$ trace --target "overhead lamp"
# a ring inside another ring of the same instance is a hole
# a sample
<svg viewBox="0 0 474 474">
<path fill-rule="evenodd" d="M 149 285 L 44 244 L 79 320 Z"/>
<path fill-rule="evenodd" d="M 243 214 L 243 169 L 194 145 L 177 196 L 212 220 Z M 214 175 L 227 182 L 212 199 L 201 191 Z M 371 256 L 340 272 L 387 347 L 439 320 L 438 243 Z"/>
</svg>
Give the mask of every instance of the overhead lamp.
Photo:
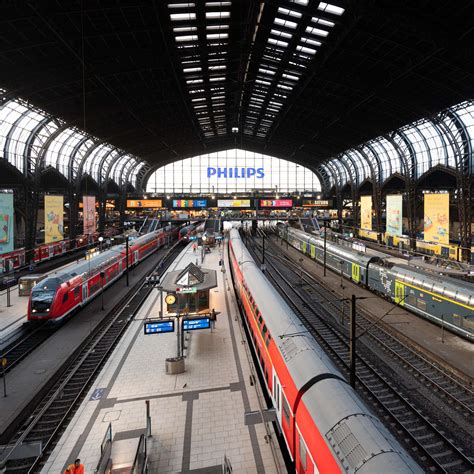
<svg viewBox="0 0 474 474">
<path fill-rule="evenodd" d="M 237 133 L 239 132 L 239 128 L 237 127 L 232 127 L 231 131 L 233 132 L 231 133 Z"/>
</svg>

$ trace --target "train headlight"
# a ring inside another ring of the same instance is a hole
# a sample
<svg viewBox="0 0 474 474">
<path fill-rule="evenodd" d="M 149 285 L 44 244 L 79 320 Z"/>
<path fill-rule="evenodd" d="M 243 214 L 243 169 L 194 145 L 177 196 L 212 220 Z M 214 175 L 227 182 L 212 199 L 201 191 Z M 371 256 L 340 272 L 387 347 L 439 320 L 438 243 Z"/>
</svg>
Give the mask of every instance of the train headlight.
<svg viewBox="0 0 474 474">
<path fill-rule="evenodd" d="M 32 309 L 33 314 L 34 313 L 38 311 L 36 309 Z"/>
<path fill-rule="evenodd" d="M 49 312 L 51 310 L 48 308 L 47 307 L 46 312 Z"/>
</svg>

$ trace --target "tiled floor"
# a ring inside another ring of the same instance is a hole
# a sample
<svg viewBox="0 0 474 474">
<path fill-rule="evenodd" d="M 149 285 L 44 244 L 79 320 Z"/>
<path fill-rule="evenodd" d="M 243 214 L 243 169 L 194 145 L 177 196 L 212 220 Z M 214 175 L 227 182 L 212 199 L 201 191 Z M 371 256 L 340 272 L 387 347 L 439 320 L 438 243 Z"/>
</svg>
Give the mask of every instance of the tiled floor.
<svg viewBox="0 0 474 474">
<path fill-rule="evenodd" d="M 45 466 L 42 472 L 61 472 L 66 463 L 80 457 L 88 472 L 93 472 L 100 457 L 100 446 L 108 425 L 112 424 L 113 435 L 122 439 L 135 436 L 146 427 L 146 400 L 150 400 L 150 409 L 152 421 L 152 438 L 148 438 L 149 472 L 188 472 L 200 469 L 202 473 L 222 465 L 224 454 L 229 458 L 235 473 L 285 472 L 277 443 L 266 443 L 267 434 L 273 434 L 271 425 L 244 426 L 244 413 L 263 407 L 263 398 L 259 388 L 250 385 L 249 376 L 253 371 L 240 325 L 235 301 L 226 278 L 231 276 L 219 270 L 219 251 L 216 249 L 205 257 L 203 267 L 217 270 L 219 287 L 211 291 L 211 306 L 220 312 L 214 333 L 207 330 L 188 333 L 186 367 L 186 372 L 178 375 L 165 375 L 165 358 L 176 356 L 176 334 L 143 335 L 143 318 L 157 316 L 160 305 L 159 294 L 154 292 L 140 311 L 132 325 L 105 367 Z M 196 257 L 189 246 L 170 270 L 183 268 L 192 260 L 195 264 Z M 101 400 L 90 400 L 95 388 L 105 388 Z"/>
</svg>

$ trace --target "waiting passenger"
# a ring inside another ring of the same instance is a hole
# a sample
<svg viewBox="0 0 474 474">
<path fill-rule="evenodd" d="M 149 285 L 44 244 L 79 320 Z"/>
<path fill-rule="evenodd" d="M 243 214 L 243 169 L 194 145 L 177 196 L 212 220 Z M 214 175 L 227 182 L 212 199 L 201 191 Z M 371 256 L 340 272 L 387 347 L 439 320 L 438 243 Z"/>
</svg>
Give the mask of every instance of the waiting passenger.
<svg viewBox="0 0 474 474">
<path fill-rule="evenodd" d="M 216 316 L 216 312 L 214 308 L 213 308 L 211 312 L 210 318 L 211 326 L 211 330 L 215 329 L 216 321 L 217 317 Z"/>
</svg>

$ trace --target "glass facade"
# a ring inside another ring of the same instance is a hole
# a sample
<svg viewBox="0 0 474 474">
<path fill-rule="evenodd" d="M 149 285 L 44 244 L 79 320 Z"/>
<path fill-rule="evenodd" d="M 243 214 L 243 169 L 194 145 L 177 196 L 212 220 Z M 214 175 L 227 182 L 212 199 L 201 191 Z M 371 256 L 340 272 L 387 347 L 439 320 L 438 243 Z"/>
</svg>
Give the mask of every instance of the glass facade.
<svg viewBox="0 0 474 474">
<path fill-rule="evenodd" d="M 474 102 L 464 102 L 441 113 L 433 119 L 425 119 L 406 126 L 390 134 L 386 137 L 379 137 L 334 157 L 320 165 L 319 169 L 326 178 L 328 187 L 336 185 L 341 187 L 349 183 L 360 186 L 366 178 L 382 184 L 397 172 L 402 176 L 407 176 L 416 181 L 435 166 L 441 166 L 458 172 L 467 169 L 472 173 L 474 169 L 472 157 L 474 141 Z M 346 165 L 344 170 L 342 164 Z"/>
<path fill-rule="evenodd" d="M 53 167 L 67 179 L 72 180 L 84 175 L 88 175 L 99 184 L 103 184 L 107 178 L 113 180 L 120 186 L 130 183 L 135 187 L 138 178 L 138 174 L 145 164 L 139 159 L 95 138 L 73 127 L 67 127 L 65 123 L 19 99 L 6 100 L 0 107 L 0 159 L 5 159 L 22 174 L 32 173 L 39 167 Z M 0 96 L 6 92 L 0 89 Z"/>
<path fill-rule="evenodd" d="M 193 194 L 226 194 L 262 191 L 289 194 L 299 192 L 321 192 L 321 185 L 317 175 L 307 168 L 298 164 L 273 157 L 240 149 L 233 149 L 214 153 L 201 155 L 172 163 L 158 169 L 150 177 L 145 191 L 154 193 Z"/>
</svg>

